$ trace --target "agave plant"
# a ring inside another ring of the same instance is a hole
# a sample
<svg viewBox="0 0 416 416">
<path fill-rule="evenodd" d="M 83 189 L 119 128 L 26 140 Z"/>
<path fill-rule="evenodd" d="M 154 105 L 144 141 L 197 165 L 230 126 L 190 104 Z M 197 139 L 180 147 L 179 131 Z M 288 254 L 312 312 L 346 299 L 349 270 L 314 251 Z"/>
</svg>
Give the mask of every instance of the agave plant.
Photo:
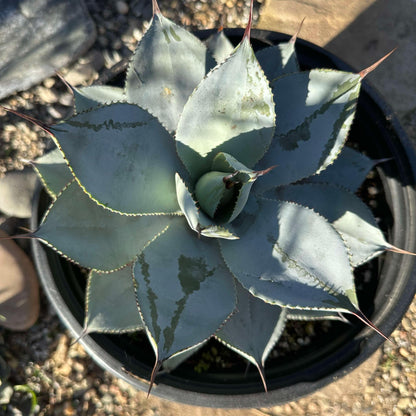
<svg viewBox="0 0 416 416">
<path fill-rule="evenodd" d="M 122 333 L 145 330 L 156 355 L 151 381 L 162 364 L 169 370 L 213 336 L 258 367 L 265 387 L 264 362 L 279 338 L 288 319 L 337 319 L 342 314 L 352 314 L 371 325 L 359 309 L 352 270 L 386 250 L 400 251 L 387 242 L 369 208 L 354 194 L 375 162 L 345 145 L 353 119 L 362 80 L 369 70 L 353 73 L 327 69 L 299 70 L 295 49 L 295 39 L 254 52 L 250 42 L 251 18 L 241 42 L 235 48 L 221 30 L 204 42 L 162 15 L 155 0 L 152 23 L 140 41 L 128 67 L 124 88 L 93 86 L 73 90 L 75 98 L 75 114 L 62 123 L 45 128 L 52 136 L 57 148 L 33 163 L 53 201 L 37 230 L 30 234 L 72 261 L 91 270 L 88 278 L 84 332 Z"/>
</svg>

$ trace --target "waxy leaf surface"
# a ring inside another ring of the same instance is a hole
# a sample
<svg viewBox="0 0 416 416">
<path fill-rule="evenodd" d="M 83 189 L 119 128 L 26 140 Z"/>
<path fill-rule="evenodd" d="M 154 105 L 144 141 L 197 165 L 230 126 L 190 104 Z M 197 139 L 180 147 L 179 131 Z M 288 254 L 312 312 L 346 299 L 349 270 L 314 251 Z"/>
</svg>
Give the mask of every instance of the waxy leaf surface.
<svg viewBox="0 0 416 416">
<path fill-rule="evenodd" d="M 62 189 L 74 179 L 72 174 L 61 152 L 56 148 L 43 155 L 35 160 L 34 166 L 45 188 L 53 199 L 55 199 Z"/>
<path fill-rule="evenodd" d="M 120 103 L 94 109 L 77 115 L 52 129 L 58 143 L 77 180 L 88 194 L 98 203 L 109 209 L 126 214 L 137 214 L 174 212 L 179 209 L 176 198 L 174 174 L 181 169 L 172 138 L 156 119 L 146 111 L 135 105 Z"/>
<path fill-rule="evenodd" d="M 118 333 L 138 331 L 144 329 L 138 308 L 134 289 L 131 265 L 111 273 L 99 273 L 92 271 L 89 276 L 88 281 L 86 297 L 86 313 L 84 326 L 84 330 L 88 333 L 94 332 L 109 333 Z"/>
<path fill-rule="evenodd" d="M 328 183 L 340 186 L 354 192 L 359 188 L 376 162 L 370 159 L 363 154 L 349 147 L 344 147 L 340 155 L 335 159 L 334 163 L 330 165 L 324 170 L 317 175 L 312 176 L 307 179 L 307 182 L 311 182 Z"/>
<path fill-rule="evenodd" d="M 186 360 L 189 358 L 199 350 L 207 342 L 204 342 L 177 354 L 167 359 L 163 362 L 163 370 L 169 372 L 173 371 L 175 369 Z"/>
<path fill-rule="evenodd" d="M 250 168 L 262 157 L 267 150 L 271 142 L 273 133 L 275 116 L 273 98 L 268 82 L 257 61 L 248 39 L 246 37 L 229 58 L 210 72 L 207 76 L 198 86 L 187 102 L 179 121 L 176 137 L 178 153 L 188 170 L 192 178 L 196 179 L 209 170 L 212 161 L 218 152 L 222 151 L 230 154 L 242 163 Z"/>
<path fill-rule="evenodd" d="M 209 338 L 232 312 L 235 306 L 235 290 L 233 280 L 220 255 L 217 242 L 213 239 L 199 238 L 187 226 L 184 218 L 176 218 L 166 232 L 161 235 L 143 250 L 134 266 L 134 274 L 137 284 L 137 297 L 143 320 L 156 355 L 157 362 L 161 362 L 176 353 L 194 346 Z"/>
<path fill-rule="evenodd" d="M 379 228 L 373 215 L 369 208 L 356 196 L 352 193 L 335 185 L 312 183 L 310 184 L 302 184 L 287 186 L 277 190 L 275 195 L 279 199 L 290 201 L 312 208 L 326 218 L 342 236 L 350 250 L 351 258 L 351 264 L 355 267 L 362 264 L 380 254 L 390 246 L 385 239 L 383 234 Z"/>
<path fill-rule="evenodd" d="M 326 220 L 311 210 L 292 203 L 260 199 L 255 205 L 252 198 L 247 207 L 233 223 L 234 228 L 241 239 L 231 242 L 220 240 L 223 257 L 231 271 L 241 284 L 254 295 L 270 303 L 291 307 L 354 312 L 357 305 L 353 276 L 346 247 L 340 236 Z"/>
<path fill-rule="evenodd" d="M 102 104 L 110 104 L 114 102 L 118 102 L 125 101 L 126 99 L 123 88 L 116 87 L 103 85 L 104 86 L 92 86 L 84 87 L 77 89 L 73 89 L 75 101 L 75 107 L 77 114 L 82 112 L 96 107 Z"/>
<path fill-rule="evenodd" d="M 355 74 L 325 69 L 317 69 L 307 72 L 301 72 L 280 77 L 271 83 L 275 98 L 277 119 L 275 133 L 271 147 L 261 162 L 262 167 L 266 166 L 277 165 L 277 167 L 256 184 L 256 189 L 262 191 L 272 187 L 288 184 L 310 176 L 326 168 L 335 159 L 345 143 L 354 115 L 358 96 L 360 89 L 360 74 Z"/>
<path fill-rule="evenodd" d="M 299 68 L 295 50 L 295 41 L 290 41 L 288 42 L 283 42 L 276 45 L 264 48 L 256 52 L 256 56 L 267 78 L 272 81 L 281 76 L 289 73 L 298 72 Z"/>
<path fill-rule="evenodd" d="M 235 48 L 227 37 L 222 30 L 220 30 L 214 34 L 209 37 L 205 42 L 209 51 L 210 51 L 217 63 L 221 63 L 227 58 L 229 57 Z"/>
<path fill-rule="evenodd" d="M 172 220 L 171 216 L 164 215 L 146 216 L 126 216 L 114 213 L 99 206 L 84 193 L 75 181 L 74 181 L 60 194 L 47 213 L 39 228 L 33 235 L 44 241 L 69 258 L 85 267 L 106 271 L 117 269 L 134 260 L 146 244 L 167 228 Z"/>
<path fill-rule="evenodd" d="M 257 367 L 265 385 L 264 372 L 264 365 L 267 357 L 282 333 L 286 322 L 286 308 L 282 308 L 276 305 L 271 305 L 252 295 L 239 284 L 237 284 L 237 310 L 217 333 L 215 336 L 229 347 L 248 360 Z"/>
<path fill-rule="evenodd" d="M 178 119 L 189 96 L 210 68 L 215 67 L 215 61 L 208 52 L 206 47 L 200 40 L 190 33 L 163 16 L 159 13 L 155 13 L 151 25 L 137 47 L 127 73 L 125 92 L 128 101 L 137 104 L 156 116 L 165 127 L 170 131 L 176 130 Z"/>
</svg>

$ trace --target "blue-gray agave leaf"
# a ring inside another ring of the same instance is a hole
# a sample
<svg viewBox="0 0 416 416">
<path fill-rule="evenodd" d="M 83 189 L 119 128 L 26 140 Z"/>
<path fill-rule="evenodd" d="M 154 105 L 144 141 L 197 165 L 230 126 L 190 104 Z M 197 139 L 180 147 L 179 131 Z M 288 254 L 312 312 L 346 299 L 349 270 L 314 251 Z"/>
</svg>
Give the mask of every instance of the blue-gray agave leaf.
<svg viewBox="0 0 416 416">
<path fill-rule="evenodd" d="M 73 176 L 68 166 L 59 149 L 55 148 L 37 159 L 32 163 L 45 188 L 54 200 L 64 187 L 74 180 Z"/>
<path fill-rule="evenodd" d="M 78 88 L 72 88 L 74 94 L 75 102 L 75 109 L 77 113 L 80 113 L 87 110 L 97 107 L 102 104 L 109 104 L 115 102 L 119 102 L 126 101 L 125 93 L 123 88 L 108 86 L 95 85 L 93 86 L 84 87 Z"/>
<path fill-rule="evenodd" d="M 307 182 L 329 183 L 338 185 L 353 192 L 355 192 L 362 184 L 369 172 L 378 161 L 374 161 L 363 154 L 349 147 L 344 147 L 340 155 L 335 159 L 334 163 L 329 166 L 318 174 L 307 178 Z"/>
<path fill-rule="evenodd" d="M 278 306 L 269 304 L 258 298 L 253 296 L 239 284 L 237 284 L 237 310 L 224 325 L 214 336 L 256 366 L 261 376 L 265 390 L 267 391 L 264 369 L 266 359 L 282 333 L 286 322 L 286 309 Z"/>
<path fill-rule="evenodd" d="M 58 197 L 46 214 L 39 228 L 33 235 L 39 239 L 45 242 L 56 250 L 77 263 L 86 267 L 103 271 L 108 271 L 120 268 L 133 261 L 146 244 L 166 229 L 173 218 L 167 215 L 137 216 L 127 216 L 118 214 L 105 209 L 94 202 L 81 189 L 74 180 Z"/>
<path fill-rule="evenodd" d="M 217 242 L 209 238 L 198 239 L 193 231 L 189 229 L 184 218 L 177 217 L 166 231 L 145 248 L 134 265 L 134 274 L 137 285 L 137 297 L 141 313 L 148 335 L 156 354 L 156 361 L 161 362 L 173 355 L 196 345 L 208 339 L 220 326 L 232 312 L 235 306 L 235 291 L 233 279 L 220 256 Z"/>
<path fill-rule="evenodd" d="M 306 72 L 301 72 L 284 76 L 273 81 L 272 88 L 274 93 L 278 120 L 272 145 L 262 161 L 262 166 L 278 165 L 278 167 L 256 184 L 256 189 L 261 191 L 272 187 L 289 184 L 312 175 L 321 171 L 331 164 L 338 155 L 346 140 L 354 115 L 361 84 L 361 75 L 325 69 L 317 69 Z"/>
<path fill-rule="evenodd" d="M 210 51 L 217 63 L 221 63 L 227 58 L 229 57 L 235 48 L 224 33 L 223 30 L 219 30 L 219 31 L 209 37 L 205 42 L 209 51 Z"/>
<path fill-rule="evenodd" d="M 205 342 L 202 343 L 197 345 L 193 347 L 174 355 L 163 362 L 163 370 L 169 372 L 173 371 L 175 369 L 181 364 L 184 362 L 194 354 L 207 343 Z"/>
<path fill-rule="evenodd" d="M 180 117 L 176 136 L 176 140 L 178 153 L 193 179 L 197 179 L 209 170 L 213 159 L 219 151 L 226 152 L 250 168 L 262 157 L 269 147 L 273 136 L 275 118 L 273 96 L 268 83 L 250 45 L 249 39 L 245 37 L 230 57 L 211 71 L 199 85 L 187 102 Z"/>
<path fill-rule="evenodd" d="M 354 313 L 358 307 L 355 291 L 354 278 L 346 246 L 338 233 L 328 221 L 310 209 L 292 203 L 259 199 L 255 208 L 250 200 L 250 209 L 245 209 L 233 224 L 240 239 L 235 241 L 219 240 L 224 259 L 233 274 L 245 288 L 253 294 L 270 303 L 298 309 L 306 308 L 347 312 Z"/>
<path fill-rule="evenodd" d="M 179 209 L 175 189 L 175 172 L 181 171 L 180 161 L 177 156 L 172 138 L 156 119 L 146 111 L 135 105 L 124 103 L 117 103 L 110 106 L 99 107 L 76 115 L 65 122 L 54 127 L 52 131 L 57 143 L 81 187 L 99 204 L 114 211 L 133 215 L 137 214 L 175 212 Z"/>
<path fill-rule="evenodd" d="M 84 325 L 84 333 L 98 332 L 103 333 L 116 333 L 133 332 L 145 329 L 144 328 L 138 308 L 134 289 L 131 265 L 111 273 L 100 273 L 93 271 L 89 274 L 86 297 L 86 311 Z"/>
<path fill-rule="evenodd" d="M 354 194 L 347 190 L 331 184 L 309 183 L 311 184 L 299 184 L 283 187 L 277 190 L 275 194 L 278 199 L 290 201 L 312 208 L 326 218 L 342 236 L 350 250 L 351 258 L 351 264 L 355 267 L 362 264 L 380 254 L 391 246 L 386 240 L 369 208 Z"/>
<path fill-rule="evenodd" d="M 126 97 L 129 102 L 135 103 L 153 113 L 169 131 L 176 131 L 178 119 L 189 96 L 210 68 L 215 67 L 215 62 L 204 44 L 192 34 L 163 16 L 154 3 L 155 10 L 151 24 L 135 51 L 133 58 L 128 69 L 125 88 Z"/>
<path fill-rule="evenodd" d="M 295 50 L 295 38 L 294 38 L 288 42 L 283 42 L 276 45 L 261 49 L 260 51 L 256 52 L 256 56 L 267 78 L 272 81 L 281 76 L 289 73 L 298 72 L 299 70 L 299 66 Z"/>
</svg>

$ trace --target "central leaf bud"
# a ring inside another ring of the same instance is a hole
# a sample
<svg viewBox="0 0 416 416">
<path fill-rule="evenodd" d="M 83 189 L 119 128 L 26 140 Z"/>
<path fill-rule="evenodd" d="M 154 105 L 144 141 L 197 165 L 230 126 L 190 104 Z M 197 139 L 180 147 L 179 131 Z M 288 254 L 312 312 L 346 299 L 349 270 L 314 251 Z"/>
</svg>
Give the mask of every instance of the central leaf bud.
<svg viewBox="0 0 416 416">
<path fill-rule="evenodd" d="M 197 182 L 195 188 L 195 196 L 202 210 L 212 218 L 221 217 L 221 213 L 231 210 L 233 210 L 238 193 L 239 188 L 237 179 L 235 181 L 235 174 L 231 174 L 226 172 L 214 171 L 210 171 L 202 176 Z"/>
<path fill-rule="evenodd" d="M 211 168 L 212 170 L 202 175 L 196 183 L 194 193 L 200 208 L 218 224 L 222 224 L 232 222 L 241 212 L 244 208 L 248 199 L 251 188 L 256 179 L 272 170 L 275 166 L 259 171 L 254 171 L 247 167 L 232 156 L 224 152 L 219 152 L 213 159 Z"/>
</svg>

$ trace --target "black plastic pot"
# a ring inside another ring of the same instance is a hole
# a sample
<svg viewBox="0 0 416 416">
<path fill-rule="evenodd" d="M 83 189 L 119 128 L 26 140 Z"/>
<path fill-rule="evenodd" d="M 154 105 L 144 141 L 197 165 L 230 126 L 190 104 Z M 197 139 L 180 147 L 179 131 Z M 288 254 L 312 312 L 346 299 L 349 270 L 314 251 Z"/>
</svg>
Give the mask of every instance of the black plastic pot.
<svg viewBox="0 0 416 416">
<path fill-rule="evenodd" d="M 210 407 L 235 408 L 272 406 L 296 399 L 312 392 L 347 374 L 372 355 L 384 340 L 379 335 L 356 320 L 352 320 L 350 325 L 339 323 L 332 325 L 330 331 L 299 352 L 288 358 L 271 360 L 265 368 L 269 392 L 264 392 L 256 370 L 245 372 L 245 368 L 237 367 L 228 371 L 197 373 L 188 366 L 182 366 L 170 374 L 159 376 L 151 393 L 157 396 L 178 402 Z M 414 187 L 416 180 L 416 154 L 393 113 L 368 84 L 364 83 L 350 138 L 363 151 L 375 159 L 391 159 L 377 167 L 377 176 L 384 190 L 378 208 L 388 240 L 396 246 L 416 252 L 415 214 L 416 198 Z M 387 253 L 372 262 L 371 267 L 373 278 L 359 291 L 359 301 L 364 312 L 384 334 L 389 335 L 399 323 L 413 298 L 416 290 L 415 257 L 391 253 Z M 82 331 L 85 283 L 77 268 L 43 245 L 33 240 L 33 254 L 43 287 L 63 322 L 78 339 Z M 146 390 L 154 359 L 153 352 L 148 344 L 124 335 L 92 335 L 83 337 L 80 341 L 91 356 L 100 366 L 126 381 L 140 390 Z M 324 67 L 352 71 L 349 66 L 323 49 L 302 40 L 297 40 L 297 52 L 302 68 Z M 272 32 L 252 30 L 252 43 L 255 49 L 288 40 L 288 36 Z M 36 229 L 41 213 L 46 209 L 47 201 L 45 195 L 39 194 L 33 208 L 32 229 Z M 238 43 L 244 33 L 240 28 L 225 31 L 231 40 Z M 203 31 L 196 34 L 202 39 L 208 37 L 213 31 Z"/>
</svg>

